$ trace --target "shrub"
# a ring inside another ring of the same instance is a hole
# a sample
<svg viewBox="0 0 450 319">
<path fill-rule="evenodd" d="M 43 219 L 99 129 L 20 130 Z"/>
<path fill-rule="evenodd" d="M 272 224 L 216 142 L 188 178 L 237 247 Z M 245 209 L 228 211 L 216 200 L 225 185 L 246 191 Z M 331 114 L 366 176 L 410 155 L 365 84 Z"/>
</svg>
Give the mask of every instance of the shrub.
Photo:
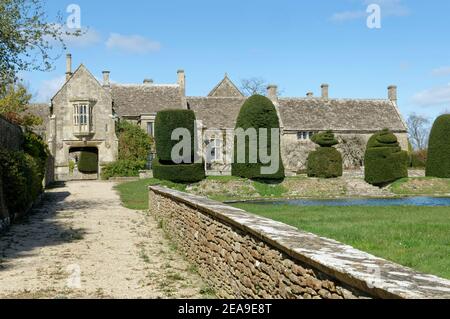
<svg viewBox="0 0 450 319">
<path fill-rule="evenodd" d="M 42 191 L 42 175 L 39 171 L 39 163 L 31 156 L 22 152 L 15 152 L 4 150 L 0 150 L 0 156 L 1 174 L 3 189 L 6 205 L 12 217 L 23 214 Z"/>
<path fill-rule="evenodd" d="M 153 162 L 153 166 L 154 178 L 162 180 L 166 180 L 171 181 L 177 183 L 195 183 L 200 181 L 206 178 L 205 174 L 204 163 L 184 164 L 176 164 L 178 165 L 160 163 L 162 162 L 156 157 Z"/>
<path fill-rule="evenodd" d="M 260 134 L 259 129 L 267 129 L 267 143 L 268 153 L 270 153 L 272 146 L 271 129 L 280 129 L 279 119 L 274 104 L 267 98 L 260 95 L 254 95 L 245 102 L 241 109 L 237 120 L 236 129 L 242 129 L 245 131 L 248 129 L 256 129 L 257 134 L 256 138 L 257 148 L 257 163 L 250 163 L 249 155 L 250 153 L 250 142 L 248 137 L 246 141 L 244 150 L 239 150 L 245 152 L 245 163 L 238 163 L 238 147 L 237 138 L 235 138 L 234 145 L 234 160 L 232 166 L 232 175 L 245 178 L 263 180 L 279 180 L 285 178 L 285 171 L 281 156 L 281 151 L 276 155 L 279 159 L 279 164 L 278 171 L 273 174 L 263 174 L 261 169 L 269 164 L 263 164 L 260 159 L 260 147 L 265 147 L 265 145 L 259 145 Z M 278 143 L 280 146 L 280 140 L 278 135 Z"/>
<path fill-rule="evenodd" d="M 153 143 L 153 139 L 143 130 L 138 126 L 134 124 L 130 123 L 126 121 L 121 121 L 118 125 L 117 129 L 119 142 L 119 155 L 118 159 L 128 161 L 147 161 L 147 157 L 150 152 L 152 148 Z"/>
<path fill-rule="evenodd" d="M 50 154 L 47 145 L 42 138 L 33 132 L 27 131 L 24 135 L 24 143 L 23 148 L 25 153 L 26 153 L 33 157 L 36 161 L 39 167 L 39 172 L 43 179 L 45 175 L 46 166 L 47 160 Z"/>
<path fill-rule="evenodd" d="M 80 157 L 78 163 L 78 170 L 82 173 L 90 174 L 97 173 L 98 171 L 98 155 L 96 152 L 88 151 L 81 151 L 80 153 Z"/>
<path fill-rule="evenodd" d="M 365 180 L 370 184 L 377 186 L 384 186 L 397 180 L 408 176 L 408 154 L 406 151 L 402 151 L 396 136 L 387 129 L 375 134 L 369 139 L 365 156 Z"/>
<path fill-rule="evenodd" d="M 194 163 L 196 153 L 194 140 L 195 134 L 195 122 L 196 118 L 194 112 L 189 110 L 170 110 L 158 112 L 155 122 L 155 135 L 157 156 L 153 162 L 153 169 L 154 177 L 158 179 L 182 183 L 188 183 L 202 181 L 205 177 L 205 173 L 204 164 L 200 164 Z M 178 128 L 186 128 L 189 132 L 191 136 L 190 145 L 190 158 L 182 164 L 173 163 L 171 154 L 173 147 L 180 141 L 172 141 L 172 132 Z"/>
<path fill-rule="evenodd" d="M 308 177 L 329 178 L 334 178 L 342 176 L 343 172 L 342 156 L 333 146 L 339 143 L 331 131 L 327 131 L 327 132 L 316 134 L 312 137 L 312 141 L 320 146 L 316 151 L 310 153 L 308 157 L 307 171 Z"/>
<path fill-rule="evenodd" d="M 431 177 L 446 178 L 450 178 L 450 114 L 444 115 L 437 118 L 434 124 L 430 135 L 428 152 L 428 156 L 426 168 L 426 175 Z"/>
<path fill-rule="evenodd" d="M 101 175 L 102 179 L 108 179 L 114 177 L 134 177 L 139 176 L 139 171 L 145 169 L 146 165 L 146 161 L 120 160 L 109 164 L 103 167 Z"/>
<path fill-rule="evenodd" d="M 427 150 L 422 150 L 418 151 L 412 151 L 414 152 L 410 153 L 411 165 L 412 168 L 424 168 L 426 167 L 427 159 Z"/>
<path fill-rule="evenodd" d="M 172 162 L 172 157 L 171 155 L 173 147 L 179 142 L 172 140 L 172 134 L 175 129 L 180 128 L 185 128 L 191 133 L 191 145 L 192 163 L 194 156 L 194 144 L 195 122 L 196 118 L 194 112 L 190 110 L 167 110 L 158 112 L 155 121 L 155 129 L 156 151 L 159 159 L 163 162 Z"/>
</svg>

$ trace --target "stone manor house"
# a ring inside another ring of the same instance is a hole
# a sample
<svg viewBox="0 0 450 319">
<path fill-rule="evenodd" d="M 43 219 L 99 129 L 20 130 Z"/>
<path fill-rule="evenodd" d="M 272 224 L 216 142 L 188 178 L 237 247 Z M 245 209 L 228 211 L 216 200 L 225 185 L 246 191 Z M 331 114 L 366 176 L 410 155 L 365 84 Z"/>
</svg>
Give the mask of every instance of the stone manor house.
<svg viewBox="0 0 450 319">
<path fill-rule="evenodd" d="M 99 174 L 102 166 L 116 160 L 118 155 L 118 141 L 115 130 L 115 121 L 120 120 L 131 121 L 141 126 L 149 135 L 153 135 L 155 115 L 160 111 L 167 109 L 192 109 L 196 114 L 197 120 L 201 120 L 203 124 L 201 138 L 209 150 L 207 157 L 209 163 L 205 164 L 209 175 L 226 175 L 231 173 L 231 155 L 225 156 L 232 147 L 231 142 L 222 133 L 234 130 L 239 111 L 246 98 L 227 75 L 204 97 L 196 97 L 186 96 L 186 78 L 184 70 L 178 71 L 176 84 L 157 84 L 150 80 L 145 80 L 139 84 L 116 84 L 110 82 L 110 72 L 104 70 L 102 84 L 82 64 L 72 73 L 72 56 L 68 54 L 66 64 L 66 82 L 51 100 L 51 104 L 37 104 L 31 106 L 32 112 L 41 116 L 44 120 L 44 125 L 36 130 L 47 139 L 54 160 L 56 180 L 64 180 L 77 179 L 69 165 L 70 160 L 81 150 L 90 149 L 98 152 L 99 166 Z M 267 97 L 272 100 L 277 109 L 281 125 L 281 147 L 283 159 L 287 172 L 296 173 L 304 169 L 308 153 L 316 148 L 309 138 L 315 133 L 332 129 L 342 141 L 340 147 L 344 157 L 345 166 L 349 168 L 361 166 L 365 145 L 370 135 L 384 128 L 390 128 L 398 137 L 403 149 L 407 149 L 408 143 L 406 126 L 397 106 L 397 87 L 389 86 L 387 99 L 334 99 L 329 97 L 329 85 L 322 84 L 320 97 L 309 93 L 304 97 L 278 97 L 277 86 L 272 85 L 267 88 Z"/>
</svg>

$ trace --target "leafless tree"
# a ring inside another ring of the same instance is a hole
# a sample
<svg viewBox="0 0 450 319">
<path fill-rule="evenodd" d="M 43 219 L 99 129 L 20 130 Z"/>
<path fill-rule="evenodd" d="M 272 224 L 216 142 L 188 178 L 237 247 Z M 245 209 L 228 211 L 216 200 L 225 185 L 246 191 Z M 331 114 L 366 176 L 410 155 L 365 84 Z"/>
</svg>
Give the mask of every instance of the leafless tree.
<svg viewBox="0 0 450 319">
<path fill-rule="evenodd" d="M 430 120 L 424 116 L 413 113 L 409 115 L 407 121 L 408 131 L 411 143 L 416 150 L 423 150 L 427 148 L 428 141 L 430 130 Z"/>
<path fill-rule="evenodd" d="M 257 94 L 263 95 L 267 92 L 266 91 L 268 84 L 266 80 L 262 78 L 256 77 L 252 77 L 254 78 L 242 79 L 241 81 L 240 90 L 247 96 L 251 96 Z"/>
</svg>

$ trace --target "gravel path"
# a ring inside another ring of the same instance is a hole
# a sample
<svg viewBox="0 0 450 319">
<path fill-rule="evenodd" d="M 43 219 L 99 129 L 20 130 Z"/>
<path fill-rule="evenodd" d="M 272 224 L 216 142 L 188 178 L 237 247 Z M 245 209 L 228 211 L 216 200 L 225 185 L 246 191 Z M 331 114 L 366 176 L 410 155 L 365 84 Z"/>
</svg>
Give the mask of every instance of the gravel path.
<svg viewBox="0 0 450 319">
<path fill-rule="evenodd" d="M 100 182 L 70 182 L 63 186 L 49 190 L 41 207 L 21 223 L 13 226 L 10 230 L 0 237 L 0 298 L 194 298 L 203 297 L 200 292 L 206 290 L 202 281 L 193 268 L 179 255 L 164 236 L 154 219 L 144 213 L 127 209 L 121 206 L 119 197 L 113 189 L 114 183 Z"/>
</svg>

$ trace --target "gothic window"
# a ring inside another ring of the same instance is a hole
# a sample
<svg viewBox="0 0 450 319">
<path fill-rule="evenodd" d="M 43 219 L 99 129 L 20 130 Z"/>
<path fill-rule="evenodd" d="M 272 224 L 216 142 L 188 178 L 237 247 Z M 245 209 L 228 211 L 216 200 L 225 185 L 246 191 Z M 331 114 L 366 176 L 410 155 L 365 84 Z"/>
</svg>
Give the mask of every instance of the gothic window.
<svg viewBox="0 0 450 319">
<path fill-rule="evenodd" d="M 92 107 L 89 102 L 81 102 L 73 104 L 73 121 L 75 128 L 76 126 L 75 132 L 78 133 L 89 133 L 91 132 L 92 124 Z"/>
<path fill-rule="evenodd" d="M 297 132 L 297 139 L 300 140 L 305 141 L 310 140 L 315 133 L 310 131 L 299 131 L 301 132 Z"/>
</svg>

